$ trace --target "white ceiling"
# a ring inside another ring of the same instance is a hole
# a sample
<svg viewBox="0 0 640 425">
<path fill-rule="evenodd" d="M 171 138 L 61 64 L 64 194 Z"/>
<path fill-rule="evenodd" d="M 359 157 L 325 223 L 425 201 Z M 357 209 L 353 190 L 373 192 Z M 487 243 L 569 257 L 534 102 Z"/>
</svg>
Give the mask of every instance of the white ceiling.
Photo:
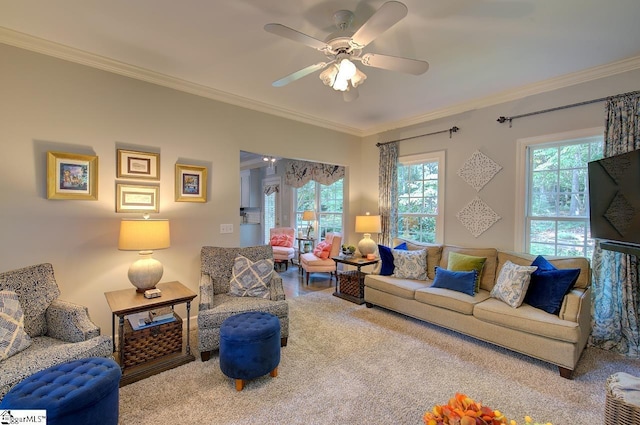
<svg viewBox="0 0 640 425">
<path fill-rule="evenodd" d="M 281 88 L 271 87 L 271 82 L 325 58 L 323 54 L 311 48 L 263 31 L 264 24 L 277 22 L 322 40 L 335 29 L 331 15 L 340 8 L 355 11 L 354 30 L 367 20 L 386 0 L 25 0 L 1 0 L 0 13 L 0 41 L 235 104 L 362 136 L 605 76 L 640 67 L 640 0 L 403 0 L 409 9 L 408 16 L 367 46 L 363 51 L 426 60 L 431 64 L 428 73 L 417 76 L 357 65 L 369 78 L 359 87 L 360 99 L 346 104 L 339 93 L 322 84 L 317 72 Z"/>
</svg>

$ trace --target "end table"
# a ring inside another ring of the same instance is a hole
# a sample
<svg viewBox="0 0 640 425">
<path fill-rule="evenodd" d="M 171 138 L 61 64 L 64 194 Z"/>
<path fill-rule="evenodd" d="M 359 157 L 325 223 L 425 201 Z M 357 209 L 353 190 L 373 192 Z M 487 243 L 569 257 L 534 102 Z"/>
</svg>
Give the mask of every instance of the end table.
<svg viewBox="0 0 640 425">
<path fill-rule="evenodd" d="M 340 263 L 349 265 L 357 268 L 356 274 L 360 288 L 360 293 L 363 293 L 365 273 L 361 271 L 361 267 L 375 264 L 379 262 L 378 258 L 371 260 L 365 258 L 353 257 L 349 258 L 338 256 L 332 258 L 336 264 L 336 290 L 333 295 L 360 305 L 364 303 L 365 301 L 363 297 L 358 297 L 341 292 L 339 284 L 338 269 L 338 264 Z"/>
</svg>

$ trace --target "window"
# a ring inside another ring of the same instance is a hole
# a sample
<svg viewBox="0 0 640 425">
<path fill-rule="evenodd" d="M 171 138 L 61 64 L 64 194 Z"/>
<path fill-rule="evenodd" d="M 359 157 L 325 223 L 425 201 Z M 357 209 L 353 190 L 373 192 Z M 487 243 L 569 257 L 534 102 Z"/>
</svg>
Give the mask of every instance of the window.
<svg viewBox="0 0 640 425">
<path fill-rule="evenodd" d="M 590 236 L 587 162 L 603 158 L 603 135 L 595 135 L 526 146 L 526 175 L 525 244 L 526 252 L 536 255 L 555 255 L 584 256 L 590 258 L 593 252 L 594 242 Z"/>
<path fill-rule="evenodd" d="M 423 154 L 400 157 L 398 169 L 398 233 L 400 237 L 421 242 L 435 243 L 443 240 L 442 230 L 444 226 L 443 218 L 441 214 L 442 210 L 444 190 L 444 152 L 438 152 L 427 154 Z"/>
<path fill-rule="evenodd" d="M 323 185 L 314 181 L 310 181 L 300 188 L 296 189 L 296 215 L 297 231 L 302 231 L 305 235 L 309 224 L 318 226 L 313 233 L 318 240 L 323 240 L 327 232 L 342 232 L 343 226 L 343 178 L 330 185 Z M 302 215 L 305 210 L 311 210 L 316 211 L 316 223 L 308 223 L 302 220 Z"/>
</svg>

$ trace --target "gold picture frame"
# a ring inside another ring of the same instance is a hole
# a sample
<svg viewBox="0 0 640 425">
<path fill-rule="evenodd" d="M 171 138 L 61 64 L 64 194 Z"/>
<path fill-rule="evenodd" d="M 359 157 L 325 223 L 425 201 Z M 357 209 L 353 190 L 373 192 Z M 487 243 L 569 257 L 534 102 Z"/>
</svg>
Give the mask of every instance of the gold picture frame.
<svg viewBox="0 0 640 425">
<path fill-rule="evenodd" d="M 117 178 L 151 180 L 160 180 L 160 155 L 156 153 L 117 149 Z"/>
<path fill-rule="evenodd" d="M 98 157 L 96 156 L 49 151 L 47 154 L 47 198 L 52 199 L 75 200 L 98 200 Z"/>
<path fill-rule="evenodd" d="M 122 213 L 159 212 L 159 185 L 135 185 L 116 183 L 116 213 Z"/>
<path fill-rule="evenodd" d="M 205 167 L 180 164 L 175 164 L 175 202 L 206 202 L 207 194 L 207 168 Z"/>
</svg>

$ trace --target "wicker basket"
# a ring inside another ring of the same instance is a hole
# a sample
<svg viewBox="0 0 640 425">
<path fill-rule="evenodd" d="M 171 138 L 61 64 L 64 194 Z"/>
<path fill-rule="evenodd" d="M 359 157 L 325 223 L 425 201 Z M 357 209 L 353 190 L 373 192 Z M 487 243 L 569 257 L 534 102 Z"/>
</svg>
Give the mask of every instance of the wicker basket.
<svg viewBox="0 0 640 425">
<path fill-rule="evenodd" d="M 364 298 L 364 288 L 361 284 L 360 277 L 360 273 L 356 270 L 351 270 L 349 271 L 343 271 L 338 273 L 339 284 L 340 292 L 344 294 L 350 295 L 357 298 Z"/>
<path fill-rule="evenodd" d="M 125 368 L 134 366 L 174 353 L 180 353 L 182 350 L 182 337 L 183 333 L 182 324 L 182 320 L 178 315 L 174 313 L 175 321 L 154 326 L 134 331 L 131 326 L 128 320 L 125 320 L 124 327 L 124 335 L 123 358 L 121 363 Z"/>
<path fill-rule="evenodd" d="M 640 425 L 640 406 L 634 405 L 627 402 L 619 395 L 614 393 L 611 385 L 619 382 L 619 373 L 610 376 L 606 382 L 605 420 L 605 425 Z M 626 377 L 640 381 L 638 378 L 627 375 Z"/>
</svg>

